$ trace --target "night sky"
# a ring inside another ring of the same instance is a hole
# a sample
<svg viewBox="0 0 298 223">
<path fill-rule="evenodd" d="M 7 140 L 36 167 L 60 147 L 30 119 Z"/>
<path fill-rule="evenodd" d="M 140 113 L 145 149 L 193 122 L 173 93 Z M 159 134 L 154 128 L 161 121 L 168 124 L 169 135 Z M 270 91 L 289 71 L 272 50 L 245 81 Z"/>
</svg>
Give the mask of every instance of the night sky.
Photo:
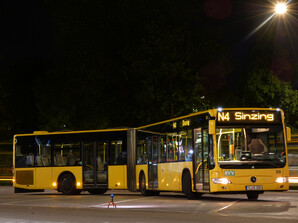
<svg viewBox="0 0 298 223">
<path fill-rule="evenodd" d="M 233 107 L 262 107 L 275 106 L 282 107 L 291 119 L 289 123 L 294 127 L 298 127 L 297 113 L 298 109 L 298 52 L 297 1 L 288 2 L 288 13 L 284 16 L 274 16 L 269 19 L 273 12 L 273 1 L 263 0 L 189 0 L 155 1 L 135 0 L 107 1 L 85 0 L 42 1 L 34 0 L 13 0 L 0 3 L 1 27 L 0 64 L 0 131 L 2 140 L 8 140 L 13 134 L 38 130 L 91 129 L 121 126 L 137 126 L 190 113 L 196 111 L 220 106 Z M 260 89 L 265 100 L 250 98 L 254 93 L 252 89 Z M 254 73 L 259 81 L 252 82 L 256 86 L 249 86 Z M 271 80 L 278 88 L 272 90 Z"/>
</svg>

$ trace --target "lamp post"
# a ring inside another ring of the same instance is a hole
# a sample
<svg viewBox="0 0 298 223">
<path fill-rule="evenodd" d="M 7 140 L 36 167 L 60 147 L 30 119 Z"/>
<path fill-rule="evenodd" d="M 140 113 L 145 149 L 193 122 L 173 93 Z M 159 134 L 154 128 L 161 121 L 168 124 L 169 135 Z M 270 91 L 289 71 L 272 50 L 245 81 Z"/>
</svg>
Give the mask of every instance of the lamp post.
<svg viewBox="0 0 298 223">
<path fill-rule="evenodd" d="M 287 4 L 284 2 L 280 2 L 276 4 L 275 7 L 275 13 L 281 15 L 286 13 L 287 11 Z"/>
</svg>

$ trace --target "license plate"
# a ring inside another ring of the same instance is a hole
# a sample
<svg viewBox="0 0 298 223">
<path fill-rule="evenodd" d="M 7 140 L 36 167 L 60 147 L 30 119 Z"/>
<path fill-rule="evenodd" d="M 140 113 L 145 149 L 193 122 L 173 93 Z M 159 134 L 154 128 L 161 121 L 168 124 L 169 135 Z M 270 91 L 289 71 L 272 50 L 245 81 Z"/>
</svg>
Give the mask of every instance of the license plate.
<svg viewBox="0 0 298 223">
<path fill-rule="evenodd" d="M 246 190 L 263 190 L 262 186 L 246 186 Z"/>
</svg>

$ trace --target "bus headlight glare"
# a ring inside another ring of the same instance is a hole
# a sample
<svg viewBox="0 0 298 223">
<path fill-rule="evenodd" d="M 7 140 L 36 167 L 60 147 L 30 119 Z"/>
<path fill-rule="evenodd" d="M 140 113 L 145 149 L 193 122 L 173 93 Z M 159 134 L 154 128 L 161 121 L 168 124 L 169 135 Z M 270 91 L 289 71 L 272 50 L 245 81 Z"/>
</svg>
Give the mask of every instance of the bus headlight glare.
<svg viewBox="0 0 298 223">
<path fill-rule="evenodd" d="M 275 182 L 278 183 L 283 183 L 288 182 L 288 178 L 286 177 L 281 177 L 277 178 Z"/>
<path fill-rule="evenodd" d="M 212 178 L 212 182 L 215 184 L 227 184 L 232 183 L 226 178 Z"/>
</svg>

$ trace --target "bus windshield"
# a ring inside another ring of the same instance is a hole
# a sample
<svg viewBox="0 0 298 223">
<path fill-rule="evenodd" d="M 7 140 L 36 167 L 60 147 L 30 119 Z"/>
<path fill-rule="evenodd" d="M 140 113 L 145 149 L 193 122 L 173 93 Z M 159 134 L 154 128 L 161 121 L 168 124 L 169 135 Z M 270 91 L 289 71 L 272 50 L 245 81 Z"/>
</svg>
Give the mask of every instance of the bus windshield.
<svg viewBox="0 0 298 223">
<path fill-rule="evenodd" d="M 223 168 L 235 168 L 235 166 L 239 166 L 241 168 L 262 168 L 283 167 L 286 162 L 285 146 L 282 128 L 280 127 L 255 127 L 251 128 L 246 127 L 246 128 L 216 128 L 218 163 Z"/>
</svg>

